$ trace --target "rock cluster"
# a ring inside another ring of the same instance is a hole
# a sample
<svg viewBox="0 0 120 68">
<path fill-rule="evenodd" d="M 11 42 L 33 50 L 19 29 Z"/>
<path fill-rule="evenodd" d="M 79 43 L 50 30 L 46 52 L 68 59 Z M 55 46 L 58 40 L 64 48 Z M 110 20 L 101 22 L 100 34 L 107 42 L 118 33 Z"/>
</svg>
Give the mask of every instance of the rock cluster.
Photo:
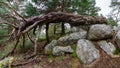
<svg viewBox="0 0 120 68">
<path fill-rule="evenodd" d="M 77 56 L 83 63 L 88 65 L 95 61 L 96 60 L 100 58 L 100 53 L 98 49 L 96 48 L 94 43 L 92 42 L 97 40 L 96 45 L 97 43 L 98 48 L 99 47 L 107 53 L 108 55 L 113 56 L 114 56 L 113 52 L 114 53 L 116 49 L 114 45 L 115 44 L 110 43 L 112 42 L 107 40 L 108 39 L 110 40 L 111 39 L 114 43 L 115 41 L 120 49 L 120 30 L 117 30 L 120 28 L 114 27 L 116 28 L 112 28 L 111 26 L 103 24 L 94 24 L 96 25 L 92 25 L 86 28 L 90 28 L 87 30 L 85 30 L 80 27 L 75 28 L 74 26 L 74 29 L 71 31 L 74 32 L 70 34 L 60 38 L 58 40 L 54 40 L 45 47 L 45 51 L 51 51 L 52 54 L 57 56 L 62 55 L 64 55 L 66 53 L 72 53 L 74 52 L 72 48 L 73 45 L 76 45 L 76 51 L 75 51 L 77 55 Z"/>
<path fill-rule="evenodd" d="M 55 46 L 53 49 L 53 53 L 52 51 L 53 55 L 59 56 L 60 55 L 64 55 L 66 53 L 73 53 L 73 48 L 72 50 L 71 46 L 65 46 L 67 47 L 59 46 Z"/>
</svg>

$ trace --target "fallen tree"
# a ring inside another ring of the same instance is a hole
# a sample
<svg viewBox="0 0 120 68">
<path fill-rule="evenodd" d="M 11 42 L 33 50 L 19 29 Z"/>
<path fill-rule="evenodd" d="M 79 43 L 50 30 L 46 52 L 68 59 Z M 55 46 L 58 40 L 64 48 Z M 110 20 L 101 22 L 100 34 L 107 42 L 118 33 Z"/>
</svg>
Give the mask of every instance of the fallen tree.
<svg viewBox="0 0 120 68">
<path fill-rule="evenodd" d="M 50 22 L 51 23 L 68 23 L 72 26 L 86 25 L 99 24 L 106 24 L 107 22 L 106 18 L 97 16 L 87 16 L 76 14 L 61 12 L 53 12 L 39 16 L 33 17 L 26 19 L 18 13 L 17 12 L 17 11 L 10 7 L 8 3 L 0 2 L 0 6 L 3 5 L 4 5 L 13 13 L 11 14 L 6 16 L 5 14 L 5 20 L 1 20 L 0 23 L 1 24 L 6 24 L 12 27 L 13 28 L 9 31 L 12 32 L 8 34 L 10 35 L 0 36 L 1 37 L 8 37 L 7 41 L 3 43 L 5 44 L 9 44 L 7 43 L 11 42 L 11 38 L 14 42 L 15 40 L 15 43 L 13 47 L 9 52 L 9 53 L 3 56 L 0 60 L 5 58 L 6 57 L 10 55 L 13 55 L 14 52 L 17 47 L 17 46 L 21 39 L 22 39 L 22 45 L 23 47 L 21 48 L 24 48 L 26 43 L 26 38 L 30 40 L 34 45 L 34 53 L 28 57 L 27 58 L 27 59 L 32 58 L 37 55 L 38 37 L 39 38 L 41 26 L 46 25 L 46 39 L 49 43 L 48 31 Z M 39 33 L 35 35 L 36 36 L 32 38 L 29 34 L 30 31 L 33 30 L 33 34 L 35 34 L 36 28 L 38 28 L 39 29 L 37 33 Z M 34 61 L 34 58 L 33 60 L 23 63 L 13 65 L 11 66 L 16 66 L 28 64 L 30 62 Z M 14 21 L 15 22 L 7 21 L 6 18 L 12 18 Z M 21 18 L 23 23 L 19 22 L 20 20 Z M 42 53 L 38 55 L 47 55 L 43 53 L 44 54 L 42 54 Z"/>
<path fill-rule="evenodd" d="M 20 27 L 19 25 L 19 33 L 23 33 L 23 34 L 29 31 L 33 28 L 36 28 L 38 26 L 43 26 L 41 25 L 46 24 L 46 31 L 47 41 L 49 41 L 48 34 L 48 32 L 49 24 L 54 22 L 58 23 L 56 22 L 66 22 L 70 24 L 72 26 L 86 25 L 95 24 L 106 24 L 107 22 L 107 20 L 103 17 L 93 16 L 89 16 L 77 15 L 69 13 L 59 12 L 53 12 L 46 14 L 47 15 L 32 17 L 34 18 L 30 18 L 25 21 L 24 22 Z M 26 29 L 27 28 L 29 29 Z"/>
<path fill-rule="evenodd" d="M 33 40 L 31 39 L 28 33 L 30 30 L 34 29 L 34 32 L 38 25 L 40 29 L 42 25 L 46 25 L 46 35 L 47 41 L 49 41 L 48 32 L 49 24 L 52 23 L 57 23 L 62 22 L 66 23 L 65 22 L 70 24 L 72 26 L 86 25 L 97 24 L 106 24 L 107 22 L 106 18 L 97 16 L 87 16 L 76 14 L 76 15 L 71 13 L 59 12 L 53 12 L 40 16 L 38 16 L 26 19 L 19 14 L 6 3 L 0 2 L 1 3 L 5 5 L 18 16 L 17 18 L 15 15 L 14 15 L 10 17 L 15 17 L 13 18 L 18 19 L 18 17 L 19 17 L 21 18 L 23 23 L 22 24 L 17 26 L 13 23 L 13 24 L 8 23 L 10 22 L 4 21 L 4 24 L 7 24 L 13 26 L 13 31 L 10 33 L 10 37 L 13 37 L 12 35 L 14 35 L 14 39 L 16 41 L 15 45 L 11 51 L 6 55 L 2 58 L 6 57 L 11 54 L 15 52 L 14 51 L 16 48 L 19 42 L 19 40 L 22 36 L 23 38 L 23 47 L 25 44 L 25 40 L 24 42 L 25 38 L 25 34 L 27 34 L 28 38 L 35 44 L 35 48 L 34 49 L 38 48 L 37 47 L 37 43 L 36 41 L 38 40 L 38 36 L 35 36 L 37 37 Z M 35 52 L 37 51 L 35 50 L 34 50 Z"/>
<path fill-rule="evenodd" d="M 34 27 L 38 25 L 42 25 L 46 23 L 61 22 L 66 22 L 73 26 L 85 25 L 98 24 L 106 24 L 107 22 L 106 18 L 102 17 L 94 16 L 88 16 L 78 15 L 80 14 L 77 15 L 69 13 L 59 12 L 53 12 L 49 13 L 45 15 L 41 16 L 37 16 L 32 18 L 27 19 L 27 21 L 20 26 L 19 27 L 20 30 L 23 31 L 28 27 L 34 24 L 33 28 Z"/>
</svg>

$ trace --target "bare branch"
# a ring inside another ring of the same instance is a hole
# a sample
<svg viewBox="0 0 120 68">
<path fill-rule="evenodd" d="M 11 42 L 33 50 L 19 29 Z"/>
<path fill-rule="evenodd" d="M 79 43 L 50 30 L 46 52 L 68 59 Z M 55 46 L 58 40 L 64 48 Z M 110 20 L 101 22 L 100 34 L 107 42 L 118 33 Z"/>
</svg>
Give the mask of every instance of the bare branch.
<svg viewBox="0 0 120 68">
<path fill-rule="evenodd" d="M 11 24 L 6 21 L 4 21 L 4 20 L 0 22 L 0 24 L 7 24 L 17 29 L 19 27 L 14 26 L 16 25 Z"/>
<path fill-rule="evenodd" d="M 24 34 L 28 32 L 36 26 L 40 21 L 35 22 L 33 25 L 32 25 L 27 28 L 27 29 L 22 32 Z"/>
<path fill-rule="evenodd" d="M 27 32 L 27 35 L 31 42 L 34 44 L 34 42 L 31 38 Z"/>
<path fill-rule="evenodd" d="M 11 10 L 17 15 L 21 18 L 22 18 L 24 22 L 27 22 L 25 18 L 22 16 L 15 10 L 6 3 L 4 2 L 0 2 L 0 4 L 4 4 L 5 6 Z"/>
</svg>

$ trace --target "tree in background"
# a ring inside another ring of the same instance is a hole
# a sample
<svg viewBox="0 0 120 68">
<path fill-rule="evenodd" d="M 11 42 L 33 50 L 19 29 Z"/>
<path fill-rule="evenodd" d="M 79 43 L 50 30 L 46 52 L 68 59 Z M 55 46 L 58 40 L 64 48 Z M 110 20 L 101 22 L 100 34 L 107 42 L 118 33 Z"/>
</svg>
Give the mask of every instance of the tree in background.
<svg viewBox="0 0 120 68">
<path fill-rule="evenodd" d="M 8 33 L 12 31 L 13 28 L 10 27 L 14 25 L 9 25 L 11 24 L 17 25 L 16 24 L 16 20 L 18 22 L 16 19 L 15 14 L 11 11 L 13 10 L 9 10 L 11 9 L 7 6 L 8 5 L 2 4 L 0 6 L 0 16 L 1 22 L 3 22 L 5 23 L 0 26 L 5 27 L 9 30 L 7 31 Z M 17 10 L 17 5 L 10 3 L 12 0 L 1 0 L 0 2 L 5 2 L 9 3 L 9 4 L 12 8 Z M 6 25 L 7 23 L 8 25 Z M 7 8 L 6 9 L 6 7 L 7 7 Z M 3 25 L 5 26 L 2 26 Z"/>
<path fill-rule="evenodd" d="M 100 9 L 97 7 L 95 7 L 95 0 L 47 0 L 43 1 L 41 0 L 41 2 L 39 2 L 35 0 L 35 3 L 38 3 L 36 2 L 44 4 L 45 8 L 43 13 L 47 13 L 55 11 L 59 12 L 59 11 L 63 12 L 74 13 L 85 15 L 87 15 L 94 16 L 99 14 L 97 13 Z M 62 26 L 62 32 L 64 35 L 65 31 L 64 24 L 62 24 L 61 28 Z M 43 10 L 40 9 L 42 13 Z"/>
<path fill-rule="evenodd" d="M 113 9 L 112 10 L 109 16 L 113 18 L 116 22 L 120 22 L 120 1 L 118 0 L 111 0 L 111 5 L 109 6 Z"/>
<path fill-rule="evenodd" d="M 107 24 L 113 26 L 117 26 L 117 22 L 111 17 L 109 17 L 108 20 Z"/>
<path fill-rule="evenodd" d="M 93 16 L 97 15 L 97 13 L 100 9 L 97 7 L 95 7 L 95 0 L 30 0 L 30 2 L 29 2 L 25 5 L 25 9 L 23 11 L 24 16 L 29 17 L 35 16 L 41 14 L 46 14 L 50 12 L 62 12 L 75 13 L 83 15 L 88 15 Z M 61 35 L 65 34 L 65 30 L 64 23 L 62 23 L 61 26 Z M 49 24 L 46 24 L 46 38 L 50 38 L 48 36 Z M 56 24 L 55 26 L 54 33 L 56 32 L 55 30 L 56 28 Z M 47 39 L 48 41 L 50 40 L 48 39 Z"/>
<path fill-rule="evenodd" d="M 40 14 L 37 12 L 36 6 L 35 8 L 31 3 L 27 3 L 29 4 L 25 5 L 24 13 L 25 13 L 27 14 L 23 16 L 29 17 L 36 16 Z"/>
<path fill-rule="evenodd" d="M 93 16 L 98 14 L 96 13 L 100 10 L 99 9 L 98 7 L 95 7 L 95 0 L 26 0 L 28 1 L 24 0 L 9 0 L 10 5 L 23 16 L 26 18 L 39 15 L 42 14 L 46 14 L 50 12 L 55 12 L 53 11 L 58 12 L 62 12 L 75 13 L 84 15 L 88 15 Z M 47 37 L 48 35 L 49 23 L 47 23 L 46 26 L 46 38 L 49 38 Z M 61 26 L 62 28 L 61 34 L 64 34 L 65 32 L 64 24 L 63 22 Z M 4 10 L 9 12 L 3 12 L 6 13 L 10 12 L 7 8 L 7 10 L 5 10 L 6 8 L 2 11 L 4 11 Z M 36 26 L 33 32 L 34 33 L 37 27 L 38 26 Z M 23 10 L 21 10 L 19 9 L 23 8 Z M 3 16 L 6 16 L 4 13 Z M 2 1 L 6 1 L 8 0 L 4 0 Z M 25 3 L 27 4 L 23 4 L 23 2 Z M 11 14 L 11 13 L 10 13 L 7 15 Z M 12 13 L 12 15 L 13 14 L 15 13 Z M 22 18 L 21 15 L 20 17 Z M 19 24 L 21 23 L 16 23 Z M 16 18 L 18 18 L 17 16 Z M 22 7 L 21 6 L 22 4 Z"/>
</svg>

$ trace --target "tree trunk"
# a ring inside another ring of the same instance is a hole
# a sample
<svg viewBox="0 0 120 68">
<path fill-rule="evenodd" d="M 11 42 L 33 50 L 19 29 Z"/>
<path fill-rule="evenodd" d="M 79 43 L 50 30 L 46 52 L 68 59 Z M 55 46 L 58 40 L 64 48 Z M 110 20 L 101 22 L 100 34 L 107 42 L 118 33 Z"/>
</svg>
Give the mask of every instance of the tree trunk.
<svg viewBox="0 0 120 68">
<path fill-rule="evenodd" d="M 46 39 L 48 44 L 50 42 L 48 33 L 49 27 L 49 23 L 46 23 Z"/>
<path fill-rule="evenodd" d="M 65 34 L 65 30 L 64 23 L 62 21 L 61 27 L 62 31 L 61 29 L 61 35 L 64 35 Z M 61 11 L 64 12 L 65 4 L 64 5 L 64 0 L 62 0 Z"/>
<path fill-rule="evenodd" d="M 26 42 L 25 38 L 25 34 L 23 34 L 23 49 L 25 49 L 25 40 Z"/>
<path fill-rule="evenodd" d="M 64 23 L 62 21 L 61 28 L 61 35 L 64 35 L 65 34 L 65 30 Z"/>
<path fill-rule="evenodd" d="M 94 16 L 89 16 L 77 15 L 69 13 L 59 12 L 53 12 L 46 14 L 47 15 L 32 17 L 34 18 L 27 19 L 27 23 L 23 23 L 20 27 L 19 25 L 19 29 L 22 33 L 22 31 L 27 30 L 25 29 L 32 25 L 33 26 L 29 28 L 28 31 L 24 31 L 27 32 L 33 28 L 37 25 L 44 25 L 46 23 L 57 22 L 61 22 L 65 23 L 66 22 L 73 26 L 85 25 L 96 24 L 106 24 L 107 22 L 106 18 L 102 17 Z"/>
<path fill-rule="evenodd" d="M 54 24 L 54 36 L 56 33 L 56 24 Z"/>
</svg>

